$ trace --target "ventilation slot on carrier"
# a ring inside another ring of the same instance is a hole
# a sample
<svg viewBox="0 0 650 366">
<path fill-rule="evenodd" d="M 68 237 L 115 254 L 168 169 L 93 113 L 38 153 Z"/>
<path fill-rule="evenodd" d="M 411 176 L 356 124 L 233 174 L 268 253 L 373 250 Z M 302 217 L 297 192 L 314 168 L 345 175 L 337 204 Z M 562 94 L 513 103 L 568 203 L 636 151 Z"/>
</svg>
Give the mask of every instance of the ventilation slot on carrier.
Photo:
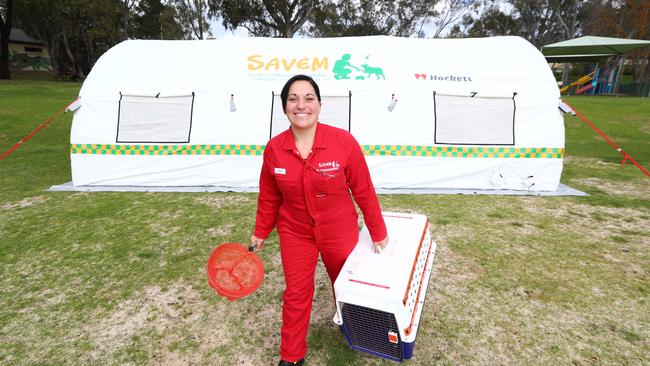
<svg viewBox="0 0 650 366">
<path fill-rule="evenodd" d="M 377 354 L 384 357 L 398 361 L 402 361 L 402 341 L 399 334 L 398 328 L 394 314 L 353 304 L 341 303 L 342 314 L 344 331 L 348 337 L 352 346 L 364 351 Z M 397 342 L 394 344 L 394 335 L 397 334 Z"/>
</svg>

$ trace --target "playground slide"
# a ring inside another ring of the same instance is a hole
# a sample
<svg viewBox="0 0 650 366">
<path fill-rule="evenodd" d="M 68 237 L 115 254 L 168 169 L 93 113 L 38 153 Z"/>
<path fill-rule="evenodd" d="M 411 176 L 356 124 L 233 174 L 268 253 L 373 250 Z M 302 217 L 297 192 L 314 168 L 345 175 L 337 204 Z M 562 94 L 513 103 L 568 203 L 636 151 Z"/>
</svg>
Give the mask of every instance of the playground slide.
<svg viewBox="0 0 650 366">
<path fill-rule="evenodd" d="M 584 84 L 592 80 L 594 76 L 595 72 L 592 72 L 592 73 L 585 75 L 581 77 L 575 81 L 561 88 L 560 91 L 562 93 L 566 92 L 569 89 L 574 86 L 578 86 L 582 84 Z M 589 89 L 585 89 L 585 91 L 587 90 Z M 577 91 L 576 94 L 578 94 Z"/>
<path fill-rule="evenodd" d="M 578 94 L 582 94 L 587 91 L 591 89 L 592 89 L 593 86 L 592 83 L 590 83 L 581 88 L 576 90 L 575 92 L 576 96 Z"/>
</svg>

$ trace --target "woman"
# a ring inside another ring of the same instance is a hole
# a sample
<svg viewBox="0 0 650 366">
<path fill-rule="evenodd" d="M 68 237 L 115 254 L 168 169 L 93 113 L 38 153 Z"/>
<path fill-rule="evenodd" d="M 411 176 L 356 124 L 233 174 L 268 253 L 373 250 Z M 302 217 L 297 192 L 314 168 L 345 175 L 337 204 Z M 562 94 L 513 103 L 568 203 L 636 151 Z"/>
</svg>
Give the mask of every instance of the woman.
<svg viewBox="0 0 650 366">
<path fill-rule="evenodd" d="M 265 149 L 261 173 L 255 231 L 251 238 L 251 244 L 256 250 L 260 250 L 269 233 L 276 227 L 279 235 L 281 255 L 286 285 L 283 295 L 283 323 L 281 332 L 280 365 L 302 365 L 307 349 L 306 340 L 314 290 L 314 275 L 319 253 L 333 285 L 346 259 L 358 241 L 358 219 L 350 191 L 363 213 L 365 222 L 370 231 L 375 252 L 380 252 L 388 243 L 387 233 L 371 178 L 359 144 L 349 132 L 317 122 L 322 104 L 318 85 L 310 76 L 296 75 L 287 81 L 281 92 L 283 109 L 291 124 L 289 129 L 270 140 Z"/>
</svg>

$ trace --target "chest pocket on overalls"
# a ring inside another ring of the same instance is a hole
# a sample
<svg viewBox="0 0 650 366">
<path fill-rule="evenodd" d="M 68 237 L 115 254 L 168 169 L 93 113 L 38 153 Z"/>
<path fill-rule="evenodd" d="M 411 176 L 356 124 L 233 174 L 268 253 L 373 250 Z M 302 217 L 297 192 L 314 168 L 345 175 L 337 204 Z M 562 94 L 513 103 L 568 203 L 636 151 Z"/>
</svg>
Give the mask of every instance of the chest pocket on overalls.
<svg viewBox="0 0 650 366">
<path fill-rule="evenodd" d="M 320 172 L 320 174 L 316 174 L 315 181 L 315 194 L 317 199 L 324 199 L 334 194 L 338 191 L 344 188 L 346 184 L 345 180 L 345 176 L 343 168 L 341 168 L 335 171 L 324 172 Z"/>
<path fill-rule="evenodd" d="M 297 190 L 297 183 L 294 178 L 293 180 L 285 175 L 280 175 L 276 174 L 275 176 L 275 180 L 279 188 L 283 195 L 292 194 L 296 194 Z"/>
</svg>

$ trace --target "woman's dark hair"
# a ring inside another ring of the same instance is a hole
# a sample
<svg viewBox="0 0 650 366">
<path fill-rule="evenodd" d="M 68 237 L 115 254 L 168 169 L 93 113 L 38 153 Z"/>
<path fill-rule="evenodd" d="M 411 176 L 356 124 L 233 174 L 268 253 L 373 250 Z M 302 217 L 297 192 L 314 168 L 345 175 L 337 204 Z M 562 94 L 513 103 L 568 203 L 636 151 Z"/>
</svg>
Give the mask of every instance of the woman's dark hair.
<svg viewBox="0 0 650 366">
<path fill-rule="evenodd" d="M 290 78 L 285 84 L 282 90 L 280 95 L 282 101 L 283 111 L 285 111 L 288 97 L 289 90 L 292 84 L 297 81 L 305 81 L 309 82 L 314 89 L 317 97 L 318 101 L 321 102 L 321 97 L 319 88 L 316 82 L 310 76 L 299 74 Z"/>
</svg>

